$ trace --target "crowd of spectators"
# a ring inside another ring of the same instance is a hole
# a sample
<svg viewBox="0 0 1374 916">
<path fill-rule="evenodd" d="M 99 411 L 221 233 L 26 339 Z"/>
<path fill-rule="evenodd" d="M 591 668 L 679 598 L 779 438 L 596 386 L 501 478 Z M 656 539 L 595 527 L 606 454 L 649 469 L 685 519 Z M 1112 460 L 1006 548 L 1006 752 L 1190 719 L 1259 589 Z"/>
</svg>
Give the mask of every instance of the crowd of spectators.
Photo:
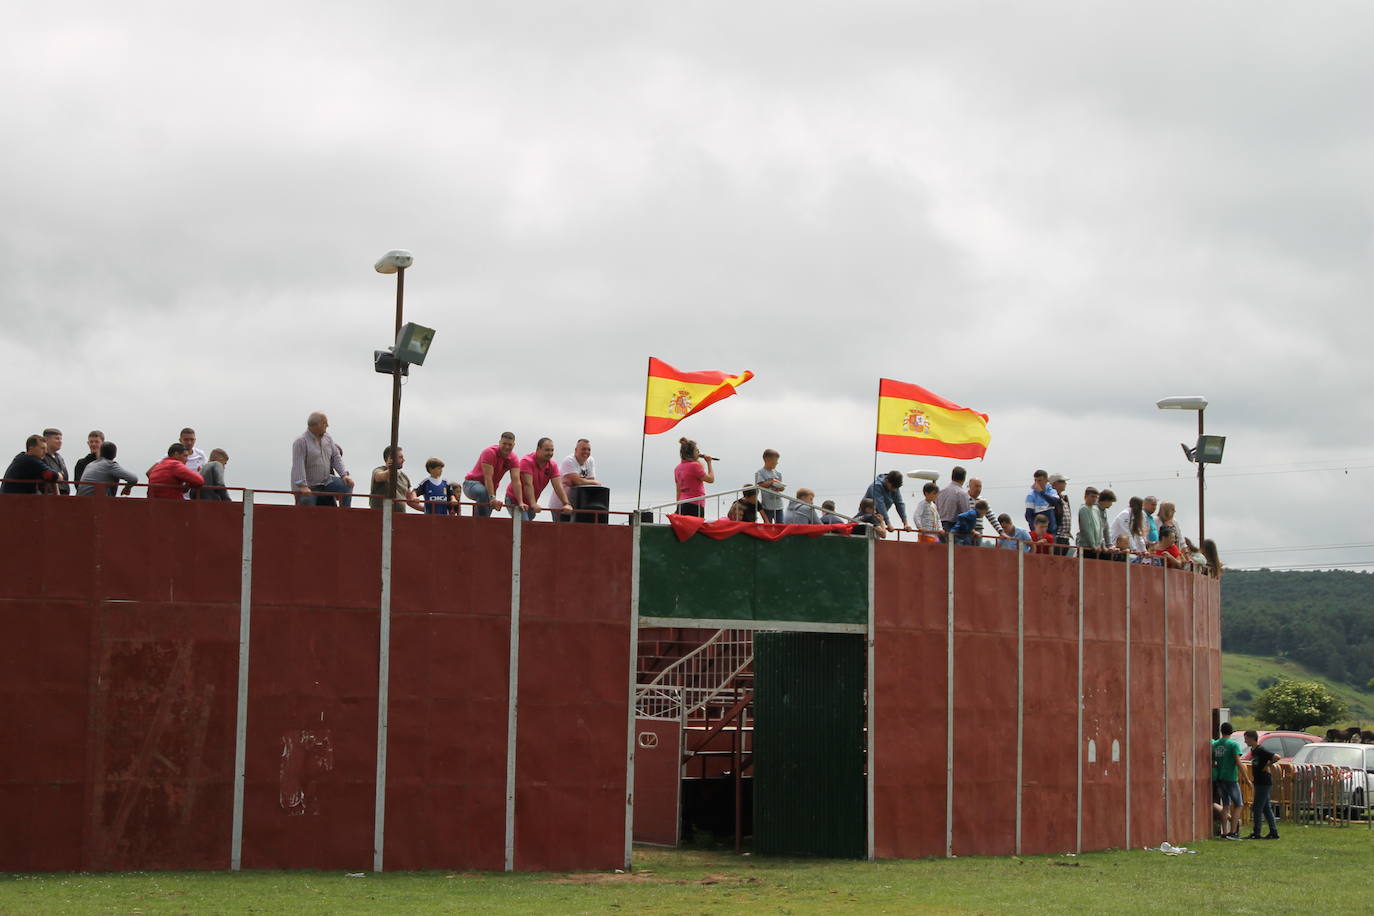
<svg viewBox="0 0 1374 916">
<path fill-rule="evenodd" d="M 766 449 L 754 478 L 741 486 L 725 517 L 743 523 L 847 524 L 885 538 L 895 530 L 915 533 L 920 542 L 982 546 L 1058 555 L 1080 552 L 1089 558 L 1181 567 L 1195 564 L 1220 569 L 1213 542 L 1195 545 L 1182 534 L 1174 504 L 1151 496 L 1131 496 L 1120 510 L 1113 490 L 1087 486 L 1075 513 L 1064 475 L 1035 470 L 1020 519 L 994 511 L 982 494 L 982 482 L 957 465 L 944 488 L 927 481 L 910 520 L 902 491 L 905 475 L 895 470 L 874 476 L 851 517 L 839 514 L 832 499 L 815 506 L 815 490 L 801 486 L 788 496 L 777 450 Z M 404 449 L 386 447 L 370 476 L 369 505 L 378 509 L 390 498 L 399 512 L 409 509 L 434 514 L 461 514 L 464 496 L 478 518 L 505 509 L 531 520 L 544 510 L 556 521 L 570 517 L 574 487 L 598 485 L 589 439 L 579 439 L 572 453 L 558 461 L 553 440 L 541 437 L 529 454 L 517 455 L 515 434 L 508 431 L 479 453 L 471 470 L 456 484 L 444 478 L 445 462 L 433 456 L 424 463 L 428 477 L 415 487 L 404 470 Z M 59 428 L 30 436 L 4 474 L 3 493 L 51 493 L 86 495 L 128 495 L 141 478 L 117 462 L 118 448 L 97 429 L 87 435 L 87 450 L 69 475 Z M 291 447 L 290 486 L 298 505 L 350 507 L 355 485 L 340 446 L 328 432 L 328 415 L 314 411 Z M 145 473 L 149 498 L 231 500 L 225 481 L 228 453 L 216 447 L 207 454 L 196 446 L 196 431 L 188 426 Z M 695 441 L 682 437 L 674 477 L 677 513 L 705 517 L 706 485 L 715 483 L 715 457 L 703 454 Z M 550 492 L 547 509 L 539 504 L 546 489 Z"/>
<path fill-rule="evenodd" d="M 852 524 L 857 532 L 869 529 L 882 539 L 894 531 L 913 532 L 920 542 L 992 547 L 1063 556 L 1080 552 L 1087 558 L 1157 565 L 1221 568 L 1211 540 L 1198 547 L 1183 535 L 1174 504 L 1151 496 L 1131 496 L 1122 509 L 1113 490 L 1087 486 L 1075 513 L 1065 475 L 1035 470 L 1024 502 L 1022 519 L 993 511 L 978 478 L 969 478 L 966 468 L 955 466 L 945 487 L 926 481 L 910 518 L 902 491 L 906 477 L 897 469 L 877 475 L 869 485 L 850 519 L 836 514 L 834 501 L 825 501 L 817 512 L 814 490 L 803 487 L 787 497 L 777 450 L 767 449 L 752 482 L 742 483 L 725 517 L 732 521 L 798 524 Z M 684 438 L 680 440 L 680 462 L 674 470 L 678 514 L 705 516 L 705 484 L 716 482 L 714 458 L 702 454 L 697 442 Z"/>
</svg>

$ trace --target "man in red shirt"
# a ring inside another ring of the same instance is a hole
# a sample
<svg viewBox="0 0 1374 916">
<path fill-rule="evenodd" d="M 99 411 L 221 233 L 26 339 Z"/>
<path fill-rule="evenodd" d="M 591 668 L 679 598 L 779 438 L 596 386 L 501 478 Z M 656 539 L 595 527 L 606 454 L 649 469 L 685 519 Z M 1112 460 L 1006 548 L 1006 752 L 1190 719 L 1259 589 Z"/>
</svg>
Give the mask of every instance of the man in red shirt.
<svg viewBox="0 0 1374 916">
<path fill-rule="evenodd" d="M 204 483 L 202 475 L 186 467 L 189 451 L 185 445 L 177 441 L 168 448 L 167 456 L 151 468 L 148 475 L 148 498 L 173 499 L 181 499 L 189 487 L 199 488 Z"/>
<path fill-rule="evenodd" d="M 514 513 L 517 508 L 523 509 L 525 520 L 533 520 L 541 508 L 538 500 L 546 486 L 551 485 L 562 506 L 560 511 L 566 515 L 571 513 L 572 509 L 563 486 L 559 466 L 552 461 L 555 449 L 551 439 L 544 437 L 539 440 L 535 450 L 520 459 L 518 476 L 512 473 L 512 481 L 506 491 L 505 505 Z"/>
</svg>

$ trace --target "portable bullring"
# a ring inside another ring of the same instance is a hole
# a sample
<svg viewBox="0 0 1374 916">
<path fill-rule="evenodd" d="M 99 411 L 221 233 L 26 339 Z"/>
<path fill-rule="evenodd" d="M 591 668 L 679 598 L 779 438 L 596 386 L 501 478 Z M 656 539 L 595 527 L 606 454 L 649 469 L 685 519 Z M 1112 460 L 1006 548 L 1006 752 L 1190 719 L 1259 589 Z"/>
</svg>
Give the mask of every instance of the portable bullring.
<svg viewBox="0 0 1374 916">
<path fill-rule="evenodd" d="M 7 871 L 249 868 L 546 870 L 629 866 L 634 821 L 634 653 L 640 621 L 851 634 L 866 646 L 863 797 L 856 817 L 867 857 L 879 858 L 1061 852 L 1194 841 L 1210 832 L 1208 740 L 1220 688 L 1219 583 L 1191 572 L 1012 551 L 828 536 L 759 543 L 677 541 L 665 526 L 531 524 L 499 519 L 399 516 L 274 505 L 0 496 L 5 573 L 0 578 L 0 741 L 0 868 Z M 756 792 L 772 805 L 816 806 L 805 787 L 756 768 Z"/>
</svg>

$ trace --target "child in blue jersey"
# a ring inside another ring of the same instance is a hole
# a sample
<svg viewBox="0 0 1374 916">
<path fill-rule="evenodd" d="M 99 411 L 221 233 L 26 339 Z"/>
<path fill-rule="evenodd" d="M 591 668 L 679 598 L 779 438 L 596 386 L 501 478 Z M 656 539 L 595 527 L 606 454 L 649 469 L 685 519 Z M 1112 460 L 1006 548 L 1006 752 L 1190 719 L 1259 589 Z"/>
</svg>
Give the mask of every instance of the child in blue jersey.
<svg viewBox="0 0 1374 916">
<path fill-rule="evenodd" d="M 453 487 L 443 477 L 444 463 L 436 458 L 429 458 L 425 465 L 429 477 L 414 489 L 416 493 L 423 501 L 425 514 L 447 515 L 450 511 L 450 505 L 456 503 Z M 461 514 L 457 511 L 453 514 Z"/>
</svg>

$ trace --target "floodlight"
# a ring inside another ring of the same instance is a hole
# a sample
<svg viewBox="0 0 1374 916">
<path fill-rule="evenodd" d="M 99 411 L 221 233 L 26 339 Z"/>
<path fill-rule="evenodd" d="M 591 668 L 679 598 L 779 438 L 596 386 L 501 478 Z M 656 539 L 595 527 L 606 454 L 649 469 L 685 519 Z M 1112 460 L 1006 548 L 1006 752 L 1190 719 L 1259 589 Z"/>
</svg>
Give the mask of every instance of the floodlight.
<svg viewBox="0 0 1374 916">
<path fill-rule="evenodd" d="M 405 323 L 398 335 L 393 352 L 399 360 L 406 364 L 423 365 L 427 353 L 435 333 L 434 329 L 424 327 L 414 323 Z"/>
<path fill-rule="evenodd" d="M 413 256 L 409 250 L 391 250 L 376 262 L 375 269 L 378 273 L 393 274 L 399 270 L 411 267 L 413 263 Z"/>
<path fill-rule="evenodd" d="M 384 350 L 374 350 L 374 371 L 383 374 L 394 374 L 399 363 L 400 375 L 408 376 L 409 364 L 405 361 L 399 361 L 394 357 L 393 348 L 389 347 Z"/>
<path fill-rule="evenodd" d="M 1203 435 L 1198 438 L 1197 445 L 1194 451 L 1196 461 L 1200 463 L 1221 463 L 1226 441 L 1226 436 Z"/>
</svg>

